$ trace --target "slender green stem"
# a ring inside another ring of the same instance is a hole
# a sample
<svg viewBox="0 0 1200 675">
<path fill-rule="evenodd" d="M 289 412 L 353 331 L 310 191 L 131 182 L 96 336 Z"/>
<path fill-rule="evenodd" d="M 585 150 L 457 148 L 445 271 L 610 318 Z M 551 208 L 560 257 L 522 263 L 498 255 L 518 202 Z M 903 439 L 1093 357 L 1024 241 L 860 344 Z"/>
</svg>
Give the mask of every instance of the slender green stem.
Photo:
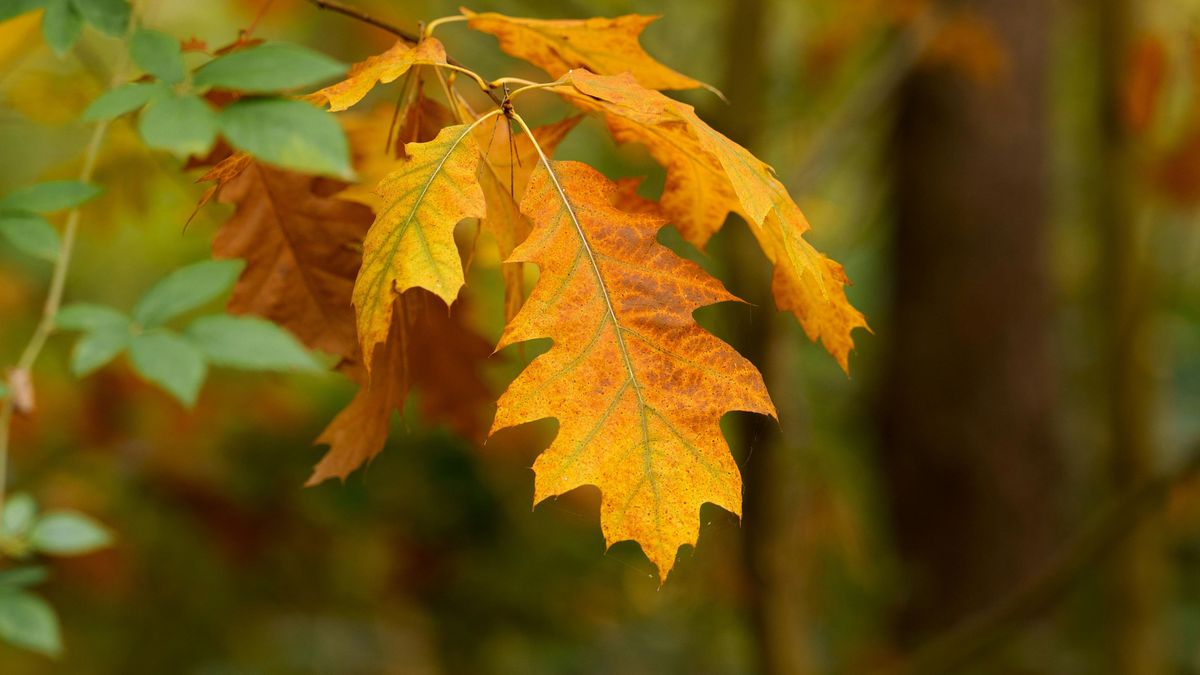
<svg viewBox="0 0 1200 675">
<path fill-rule="evenodd" d="M 48 338 L 54 329 L 54 321 L 61 305 L 81 216 L 81 207 L 75 207 L 68 214 L 58 255 L 55 261 L 49 287 L 38 324 L 13 370 L 27 377 L 41 353 Z M 14 395 L 18 392 L 12 391 L 0 404 L 0 514 L 4 511 L 10 430 L 15 408 Z M 96 123 L 85 151 L 83 163 L 79 175 L 79 181 L 89 182 L 93 176 L 104 137 L 111 121 L 106 119 Z M 110 90 L 122 82 L 127 58 L 123 53 L 115 65 Z M 131 14 L 131 27 L 134 20 Z M 13 381 L 11 373 L 8 380 Z"/>
</svg>

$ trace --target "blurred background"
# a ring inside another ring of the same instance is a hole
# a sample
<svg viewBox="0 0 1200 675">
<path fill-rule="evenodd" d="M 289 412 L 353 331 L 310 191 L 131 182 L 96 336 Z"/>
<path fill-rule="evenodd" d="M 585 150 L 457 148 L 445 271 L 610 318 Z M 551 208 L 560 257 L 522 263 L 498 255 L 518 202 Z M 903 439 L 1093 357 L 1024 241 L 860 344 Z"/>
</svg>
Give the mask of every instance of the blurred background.
<svg viewBox="0 0 1200 675">
<path fill-rule="evenodd" d="M 545 19 L 661 13 L 642 41 L 660 61 L 724 90 L 729 106 L 702 92 L 683 93 L 712 124 L 771 163 L 812 221 L 816 246 L 845 264 L 875 334 L 859 331 L 849 379 L 769 298 L 769 269 L 742 222 L 730 222 L 701 257 L 668 228 L 661 240 L 704 265 L 753 306 L 705 308 L 698 318 L 760 366 L 779 409 L 780 423 L 733 414 L 724 424 L 745 479 L 745 519 L 706 505 L 699 547 L 685 550 L 665 586 L 633 542 L 603 548 L 596 490 L 587 488 L 531 509 L 533 459 L 555 433 L 549 421 L 503 433 L 483 446 L 406 414 L 380 457 L 344 483 L 301 488 L 322 451 L 311 442 L 353 392 L 339 377 L 212 374 L 195 411 L 187 411 L 119 363 L 77 383 L 67 372 L 68 339 L 55 337 L 37 375 L 39 411 L 16 424 L 10 486 L 94 515 L 118 534 L 114 549 L 54 564 L 44 591 L 62 615 L 66 654 L 59 663 L 0 645 L 0 673 L 35 674 L 713 673 L 1200 673 L 1200 483 L 1184 469 L 1200 444 L 1200 0 L 661 0 L 478 0 L 470 8 Z M 212 204 L 182 228 L 202 190 L 172 157 L 144 150 L 127 118 L 110 130 L 96 179 L 107 191 L 89 210 L 66 298 L 126 307 L 165 272 L 204 257 L 229 208 Z M 90 32 L 68 58 L 55 58 L 29 15 L 0 26 L 0 194 L 40 179 L 74 176 L 88 132 L 77 115 L 103 88 L 120 43 Z M 388 34 L 297 0 L 273 0 L 255 35 L 300 42 L 352 63 L 390 46 Z M 267 0 L 144 0 L 145 25 L 221 46 L 257 19 Z M 11 363 L 34 326 L 50 269 L 0 248 L 0 363 Z M 647 176 L 642 193 L 654 196 L 663 172 L 640 147 L 616 147 L 590 119 L 561 146 L 557 157 L 590 161 L 612 177 Z M 487 77 L 544 75 L 499 53 L 492 38 L 455 23 L 438 30 L 450 53 Z M 472 268 L 472 320 L 490 341 L 500 334 L 501 290 L 494 249 L 485 241 Z M 363 0 L 350 4 L 403 27 L 457 12 L 457 1 Z M 492 358 L 489 375 L 498 393 L 528 359 L 512 349 Z M 528 96 L 524 110 L 543 123 L 569 112 L 551 97 Z M 384 86 L 372 99 L 386 106 L 396 92 Z"/>
</svg>

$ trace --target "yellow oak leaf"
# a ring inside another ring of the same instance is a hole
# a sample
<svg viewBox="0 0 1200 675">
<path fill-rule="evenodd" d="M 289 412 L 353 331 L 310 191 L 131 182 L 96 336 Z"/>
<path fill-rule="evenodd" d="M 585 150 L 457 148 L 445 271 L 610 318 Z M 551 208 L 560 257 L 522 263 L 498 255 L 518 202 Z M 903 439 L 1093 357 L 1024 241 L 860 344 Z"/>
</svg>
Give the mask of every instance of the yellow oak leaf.
<svg viewBox="0 0 1200 675">
<path fill-rule="evenodd" d="M 848 302 L 844 288 L 849 282 L 842 267 L 816 250 L 802 237 L 811 226 L 769 166 L 701 120 L 690 106 L 639 85 L 630 75 L 602 76 L 583 70 L 572 70 L 555 89 L 582 110 L 603 114 L 616 141 L 642 143 L 668 172 L 660 202 L 667 217 L 688 241 L 701 248 L 732 211 L 744 217 L 774 267 L 773 293 L 779 309 L 794 312 L 810 339 L 821 342 L 847 373 L 849 353 L 853 348 L 852 330 L 867 326 L 864 316 Z"/>
<path fill-rule="evenodd" d="M 406 148 L 408 157 L 399 169 L 385 177 L 375 190 L 384 203 L 364 241 L 362 266 L 353 290 L 359 339 L 366 367 L 371 369 L 375 345 L 386 342 L 390 330 L 394 298 L 409 288 L 420 287 L 431 291 L 449 305 L 454 302 L 464 282 L 462 263 L 453 235 L 456 224 L 467 218 L 482 218 L 485 214 L 484 194 L 476 179 L 480 157 L 479 151 L 471 136 L 473 124 L 445 127 L 430 143 L 410 143 Z"/>
<path fill-rule="evenodd" d="M 708 86 L 670 69 L 647 54 L 639 42 L 640 35 L 658 16 L 626 15 L 614 18 L 593 18 L 577 20 L 547 20 L 510 17 L 495 13 L 477 13 L 462 7 L 461 12 L 468 17 L 471 29 L 497 36 L 501 50 L 536 66 L 556 78 L 575 68 L 584 68 L 596 73 L 614 75 L 629 72 L 645 87 L 658 90 L 677 90 Z"/>
<path fill-rule="evenodd" d="M 403 41 L 399 41 L 385 52 L 370 57 L 352 67 L 346 79 L 315 92 L 309 98 L 315 102 L 328 102 L 331 112 L 346 110 L 360 101 L 378 84 L 386 84 L 394 81 L 405 74 L 415 65 L 443 65 L 447 62 L 444 46 L 437 39 L 430 37 L 413 46 Z"/>
<path fill-rule="evenodd" d="M 551 446 L 535 460 L 535 503 L 587 484 L 601 490 L 601 524 L 606 542 L 637 540 L 665 581 L 681 544 L 696 544 L 702 503 L 709 502 L 741 515 L 741 478 L 718 423 L 729 410 L 776 415 L 759 372 L 737 352 L 696 324 L 691 314 L 700 307 L 736 299 L 717 280 L 656 242 L 656 234 L 667 222 L 654 214 L 627 214 L 612 206 L 620 197 L 617 185 L 583 163 L 542 161 L 534 173 L 520 206 L 535 228 L 511 259 L 538 264 L 541 276 L 528 301 L 504 332 L 499 346 L 550 337 L 553 348 L 537 358 L 518 376 L 499 400 L 493 431 L 549 417 L 558 419 L 559 431 Z"/>
</svg>

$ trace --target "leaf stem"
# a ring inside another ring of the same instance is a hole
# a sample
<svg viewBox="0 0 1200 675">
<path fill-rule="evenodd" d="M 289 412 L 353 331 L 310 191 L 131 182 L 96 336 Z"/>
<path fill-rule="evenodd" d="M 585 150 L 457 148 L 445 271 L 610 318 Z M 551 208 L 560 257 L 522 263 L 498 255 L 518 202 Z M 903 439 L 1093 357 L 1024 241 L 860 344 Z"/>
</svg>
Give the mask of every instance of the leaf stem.
<svg viewBox="0 0 1200 675">
<path fill-rule="evenodd" d="M 428 37 L 432 35 L 436 27 L 445 24 L 465 21 L 469 21 L 470 17 L 459 15 L 451 15 L 433 20 L 426 26 L 423 32 L 423 37 Z"/>
<path fill-rule="evenodd" d="M 525 92 L 550 88 L 564 84 L 565 80 L 561 78 L 552 82 L 537 83 L 526 81 L 526 86 L 521 87 L 509 93 L 508 97 L 510 101 Z M 563 91 L 554 93 L 584 96 L 574 91 L 573 88 L 568 88 Z M 502 78 L 496 82 L 504 80 L 515 80 L 519 78 Z"/>
<path fill-rule="evenodd" d="M 523 78 L 515 77 L 503 77 L 492 80 L 490 83 L 490 87 L 497 88 L 507 84 L 534 85 L 541 84 Z"/>
<path fill-rule="evenodd" d="M 66 282 L 81 216 L 81 206 L 75 206 L 68 214 L 58 255 L 55 261 L 49 288 L 41 312 L 41 317 L 32 335 L 12 372 L 27 375 L 34 366 L 54 328 L 54 321 L 62 302 Z M 11 425 L 15 409 L 14 392 L 0 403 L 0 514 L 4 508 Z M 89 182 L 93 176 L 102 144 L 111 120 L 105 119 L 96 122 L 86 149 L 79 177 L 80 182 Z M 123 51 L 115 65 L 109 88 L 115 88 L 124 79 L 122 74 L 127 62 L 127 54 Z M 135 14 L 131 13 L 127 34 L 135 23 Z M 14 379 L 10 373 L 10 382 Z"/>
<path fill-rule="evenodd" d="M 435 67 L 463 73 L 469 77 L 478 84 L 482 91 L 491 95 L 493 87 L 481 76 L 473 71 L 458 64 L 449 62 L 445 64 L 436 64 Z"/>
</svg>

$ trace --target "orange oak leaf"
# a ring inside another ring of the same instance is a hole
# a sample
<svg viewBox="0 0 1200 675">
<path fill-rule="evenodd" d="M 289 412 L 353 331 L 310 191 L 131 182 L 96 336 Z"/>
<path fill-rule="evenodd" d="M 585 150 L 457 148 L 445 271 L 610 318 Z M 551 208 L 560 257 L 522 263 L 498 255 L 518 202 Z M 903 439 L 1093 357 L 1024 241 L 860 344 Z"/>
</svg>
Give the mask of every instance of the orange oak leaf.
<svg viewBox="0 0 1200 675">
<path fill-rule="evenodd" d="M 474 125 L 459 125 L 444 128 L 432 142 L 408 144 L 408 156 L 399 169 L 385 177 L 375 189 L 383 204 L 363 244 L 363 263 L 353 289 L 353 302 L 356 312 L 358 333 L 365 366 L 371 371 L 375 345 L 386 342 L 391 329 L 394 299 L 409 288 L 420 287 L 431 291 L 449 305 L 454 302 L 464 282 L 462 263 L 454 237 L 455 225 L 466 218 L 482 218 L 485 214 L 484 194 L 476 179 L 481 155 L 470 135 Z"/>
<path fill-rule="evenodd" d="M 794 312 L 810 339 L 821 342 L 847 373 L 849 353 L 853 348 L 852 330 L 867 326 L 864 316 L 847 301 L 844 288 L 849 282 L 841 265 L 819 253 L 802 237 L 810 228 L 808 221 L 769 166 L 701 120 L 690 106 L 639 85 L 630 75 L 602 76 L 574 69 L 554 89 L 581 109 L 604 115 L 615 140 L 643 144 L 668 173 L 660 202 L 665 214 L 687 240 L 701 249 L 732 211 L 746 218 L 762 249 L 774 265 L 773 294 L 779 309 Z"/>
<path fill-rule="evenodd" d="M 413 47 L 403 41 L 398 41 L 387 51 L 370 57 L 352 67 L 346 79 L 315 92 L 309 97 L 316 102 L 327 102 L 333 112 L 345 110 L 358 103 L 378 84 L 386 84 L 394 81 L 405 74 L 415 65 L 446 65 L 446 54 L 443 44 L 434 38 L 426 38 Z"/>
<path fill-rule="evenodd" d="M 461 303 L 452 312 L 435 296 L 421 289 L 411 289 L 397 299 L 388 341 L 376 347 L 373 371 L 369 376 L 358 361 L 345 361 L 340 369 L 361 385 L 358 393 L 321 434 L 316 443 L 330 446 L 306 483 L 311 486 L 335 477 L 343 479 L 376 456 L 383 448 L 389 432 L 393 412 L 402 412 L 410 387 L 420 394 L 420 408 L 424 418 L 433 422 L 441 421 L 468 440 L 481 440 L 485 431 L 484 414 L 493 401 L 493 395 L 482 375 L 482 366 L 492 352 L 491 344 L 465 325 Z"/>
<path fill-rule="evenodd" d="M 350 299 L 353 281 L 360 260 L 359 247 L 373 216 L 367 207 L 332 196 L 344 187 L 344 183 L 270 167 L 243 155 L 234 155 L 214 167 L 205 177 L 217 181 L 217 201 L 235 206 L 234 214 L 220 227 L 213 241 L 214 257 L 244 259 L 246 264 L 227 306 L 231 313 L 262 316 L 288 329 L 309 347 L 347 358 L 355 353 L 357 343 Z"/>
<path fill-rule="evenodd" d="M 519 209 L 518 205 L 538 160 L 536 148 L 528 136 L 514 134 L 506 121 L 498 119 L 495 125 L 485 124 L 475 128 L 476 142 L 483 152 L 486 161 L 480 164 L 479 182 L 485 196 L 487 215 L 481 223 L 496 241 L 502 261 L 508 259 L 516 247 L 528 236 L 531 226 Z M 505 288 L 504 319 L 508 323 L 515 315 L 524 301 L 524 275 L 522 263 L 505 262 L 500 269 Z M 552 157 L 558 145 L 582 118 L 578 116 L 533 129 L 533 136 L 546 154 Z"/>
<path fill-rule="evenodd" d="M 659 90 L 677 90 L 710 86 L 670 69 L 647 54 L 640 44 L 640 35 L 658 16 L 626 15 L 614 18 L 593 18 L 577 20 L 547 20 L 510 17 L 495 13 L 477 13 L 461 7 L 462 14 L 468 17 L 471 29 L 497 36 L 501 51 L 533 64 L 553 77 L 559 77 L 576 68 L 584 68 L 596 73 L 614 75 L 630 72 L 643 87 Z"/>
<path fill-rule="evenodd" d="M 637 540 L 665 581 L 680 546 L 697 542 L 701 504 L 709 502 L 740 515 L 741 477 L 718 425 L 721 417 L 730 410 L 776 415 L 759 372 L 733 349 L 695 324 L 692 314 L 699 307 L 737 299 L 698 266 L 657 243 L 656 234 L 667 222 L 653 215 L 624 213 L 613 207 L 618 187 L 592 168 L 577 162 L 551 162 L 543 158 L 520 205 L 535 227 L 529 238 L 515 251 L 512 260 L 536 263 L 542 273 L 528 301 L 504 332 L 499 347 L 540 338 L 553 339 L 551 350 L 533 360 L 500 398 L 492 431 L 550 417 L 558 419 L 559 431 L 551 446 L 535 460 L 535 503 L 588 484 L 601 490 L 601 525 L 606 541 Z"/>
</svg>

